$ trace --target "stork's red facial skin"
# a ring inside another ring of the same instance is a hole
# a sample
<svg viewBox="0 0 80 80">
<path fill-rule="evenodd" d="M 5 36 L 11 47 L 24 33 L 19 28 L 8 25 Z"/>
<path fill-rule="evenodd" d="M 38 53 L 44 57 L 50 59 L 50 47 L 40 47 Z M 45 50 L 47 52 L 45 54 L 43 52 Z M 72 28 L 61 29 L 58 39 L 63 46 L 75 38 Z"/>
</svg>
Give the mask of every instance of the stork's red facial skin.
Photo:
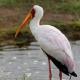
<svg viewBox="0 0 80 80">
<path fill-rule="evenodd" d="M 32 17 L 32 18 L 35 17 L 35 11 L 33 7 L 31 11 Z"/>
<path fill-rule="evenodd" d="M 26 17 L 23 21 L 22 23 L 16 31 L 15 38 L 17 37 L 21 29 L 23 29 L 26 25 L 27 24 L 28 24 L 31 19 L 35 16 L 35 12 L 34 8 L 32 8 Z"/>
</svg>

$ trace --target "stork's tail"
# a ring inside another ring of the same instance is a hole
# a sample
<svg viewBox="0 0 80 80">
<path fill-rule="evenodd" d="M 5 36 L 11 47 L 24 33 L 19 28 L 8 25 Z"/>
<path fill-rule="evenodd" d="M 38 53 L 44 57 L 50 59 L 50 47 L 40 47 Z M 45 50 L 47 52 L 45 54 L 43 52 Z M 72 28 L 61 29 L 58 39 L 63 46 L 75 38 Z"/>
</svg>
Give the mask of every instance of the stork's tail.
<svg viewBox="0 0 80 80">
<path fill-rule="evenodd" d="M 72 76 L 77 77 L 77 74 L 74 72 L 70 73 Z"/>
</svg>

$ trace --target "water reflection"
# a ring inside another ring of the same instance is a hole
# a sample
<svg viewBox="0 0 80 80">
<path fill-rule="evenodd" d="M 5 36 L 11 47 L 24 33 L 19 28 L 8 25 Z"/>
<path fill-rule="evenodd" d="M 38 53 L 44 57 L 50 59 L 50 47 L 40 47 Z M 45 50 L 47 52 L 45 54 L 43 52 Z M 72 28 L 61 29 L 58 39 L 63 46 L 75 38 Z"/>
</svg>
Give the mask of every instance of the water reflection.
<svg viewBox="0 0 80 80">
<path fill-rule="evenodd" d="M 31 80 L 48 80 L 48 68 L 47 59 L 46 57 L 40 49 L 39 45 L 36 43 L 31 43 L 31 46 L 27 47 L 26 46 L 23 48 L 17 48 L 13 46 L 10 47 L 10 46 L 3 47 L 3 51 L 0 51 L 0 80 L 22 80 L 24 77 L 25 75 L 26 80 L 30 79 Z M 79 55 L 80 49 L 80 45 L 76 45 L 79 43 L 77 42 L 72 42 L 72 47 L 76 62 L 77 62 L 76 65 L 77 65 L 76 69 L 78 74 L 80 75 L 80 71 L 77 69 L 80 69 L 80 53 Z M 53 76 L 55 79 L 56 80 L 59 78 L 58 75 L 58 71 L 54 65 L 52 65 Z M 65 80 L 65 76 L 67 80 L 67 77 L 65 75 L 63 76 L 64 80 Z M 76 78 L 76 80 L 79 80 L 80 78 L 78 78 L 80 77 Z M 75 80 L 75 78 L 72 78 L 72 80 Z"/>
</svg>

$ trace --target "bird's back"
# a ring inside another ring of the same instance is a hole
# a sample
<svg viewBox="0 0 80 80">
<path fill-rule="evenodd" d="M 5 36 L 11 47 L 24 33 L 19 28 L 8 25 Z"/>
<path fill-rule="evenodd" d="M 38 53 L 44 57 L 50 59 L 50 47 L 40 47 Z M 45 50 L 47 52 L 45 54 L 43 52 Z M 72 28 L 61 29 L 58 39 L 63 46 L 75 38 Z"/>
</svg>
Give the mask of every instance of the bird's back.
<svg viewBox="0 0 80 80">
<path fill-rule="evenodd" d="M 39 27 L 38 28 L 36 32 L 36 36 L 35 37 L 38 42 L 39 43 L 41 48 L 49 55 L 53 57 L 59 61 L 63 64 L 64 64 L 69 67 L 69 68 L 70 71 L 71 73 L 74 68 L 74 62 L 72 53 L 70 44 L 68 40 L 65 36 L 65 35 L 61 33 L 61 31 L 54 27 L 49 25 L 43 25 Z"/>
<path fill-rule="evenodd" d="M 54 27 L 49 25 L 42 25 L 41 28 L 40 26 L 38 30 L 37 28 L 37 37 L 36 38 L 40 45 L 43 45 L 40 47 L 47 45 L 49 45 L 45 47 L 49 49 L 48 47 L 50 47 L 50 50 L 52 47 L 53 51 L 55 49 L 56 51 L 56 49 L 65 51 L 67 55 L 71 57 L 72 59 L 73 57 L 71 49 L 70 43 L 63 33 L 61 31 Z"/>
</svg>

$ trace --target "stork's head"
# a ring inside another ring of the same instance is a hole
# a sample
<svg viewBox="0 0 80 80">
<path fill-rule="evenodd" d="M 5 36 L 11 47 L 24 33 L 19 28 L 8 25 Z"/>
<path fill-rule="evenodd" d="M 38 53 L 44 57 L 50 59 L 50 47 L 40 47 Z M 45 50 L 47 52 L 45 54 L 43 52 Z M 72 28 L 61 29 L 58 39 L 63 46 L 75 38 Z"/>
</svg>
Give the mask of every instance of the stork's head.
<svg viewBox="0 0 80 80">
<path fill-rule="evenodd" d="M 35 5 L 34 4 L 33 9 L 35 12 L 34 17 L 37 18 L 41 18 L 43 15 L 43 8 L 37 5 Z"/>
<path fill-rule="evenodd" d="M 15 37 L 17 37 L 18 33 L 19 35 L 20 30 L 24 28 L 30 21 L 31 20 L 34 18 L 39 19 L 41 19 L 43 15 L 43 8 L 37 5 L 34 5 L 26 17 L 23 21 L 21 25 L 19 27 L 16 32 Z"/>
</svg>

